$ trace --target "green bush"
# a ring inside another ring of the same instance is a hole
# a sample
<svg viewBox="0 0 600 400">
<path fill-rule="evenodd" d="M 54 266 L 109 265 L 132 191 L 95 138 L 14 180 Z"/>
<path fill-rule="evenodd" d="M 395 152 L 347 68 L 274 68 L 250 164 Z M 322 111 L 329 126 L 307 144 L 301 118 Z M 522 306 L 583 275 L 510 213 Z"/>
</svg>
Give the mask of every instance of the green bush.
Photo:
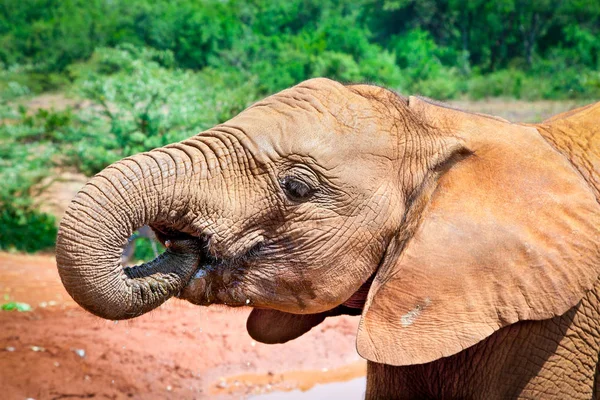
<svg viewBox="0 0 600 400">
<path fill-rule="evenodd" d="M 558 99 L 600 98 L 600 72 L 594 71 L 584 71 L 574 68 L 557 69 L 551 74 L 541 72 L 534 74 L 512 69 L 503 70 L 485 75 L 477 75 L 469 79 L 467 85 L 467 92 L 470 97 L 476 100 L 488 97 L 507 97 L 528 100 L 545 99 L 560 100 Z M 555 68 L 547 68 L 551 71 Z"/>
<path fill-rule="evenodd" d="M 523 80 L 527 78 L 522 71 L 512 70 L 503 70 L 497 72 L 485 75 L 479 75 L 470 79 L 468 83 L 468 92 L 470 97 L 477 100 L 488 97 L 509 97 L 522 98 L 522 88 Z"/>
<path fill-rule="evenodd" d="M 135 247 L 132 261 L 136 262 L 147 262 L 152 260 L 158 257 L 156 253 L 161 254 L 164 250 L 164 246 L 155 240 L 153 244 L 153 239 L 147 238 L 138 238 L 135 242 Z"/>
<path fill-rule="evenodd" d="M 64 141 L 65 165 L 73 166 L 87 175 L 95 174 L 109 164 L 123 157 L 185 139 L 205 129 L 220 123 L 238 113 L 257 97 L 254 80 L 228 70 L 218 71 L 209 68 L 199 73 L 166 67 L 171 64 L 172 55 L 169 51 L 162 52 L 146 49 L 141 50 L 130 46 L 122 46 L 115 49 L 101 48 L 93 55 L 91 65 L 78 67 L 74 89 L 76 94 L 93 102 L 94 106 L 80 110 L 77 115 L 77 121 Z"/>
<path fill-rule="evenodd" d="M 345 82 L 356 82 L 360 80 L 362 76 L 358 65 L 354 60 L 351 55 L 343 53 L 333 52 L 325 52 L 318 57 L 317 57 L 313 66 L 313 71 L 314 75 L 332 78 Z"/>
<path fill-rule="evenodd" d="M 42 250 L 48 250 L 54 247 L 57 231 L 56 222 L 54 216 L 39 211 L 35 209 L 20 208 L 7 204 L 1 204 L 0 219 L 0 250 L 15 250 L 29 252 L 36 252 Z"/>
<path fill-rule="evenodd" d="M 0 250 L 8 250 L 13 249 L 31 252 L 53 248 L 57 231 L 56 222 L 53 216 L 40 212 L 36 200 L 45 188 L 44 181 L 49 176 L 49 159 L 54 152 L 50 149 L 44 149 L 36 146 L 30 149 L 16 142 L 0 141 L 0 199 Z"/>
<path fill-rule="evenodd" d="M 410 93 L 420 94 L 431 98 L 443 100 L 452 99 L 459 97 L 467 91 L 467 86 L 466 77 L 462 76 L 452 68 L 443 68 L 438 71 L 435 76 L 430 77 L 429 79 L 413 81 L 409 90 Z"/>
<path fill-rule="evenodd" d="M 460 54 L 451 49 L 438 46 L 429 32 L 417 28 L 404 34 L 391 37 L 388 46 L 394 50 L 399 71 L 399 85 L 405 92 L 419 94 L 438 99 L 451 99 L 459 96 L 466 92 L 467 88 L 466 82 L 468 69 L 463 65 L 465 60 L 461 60 Z M 454 66 L 463 66 L 461 69 Z"/>
<path fill-rule="evenodd" d="M 390 46 L 395 52 L 397 58 L 397 62 L 402 71 L 405 75 L 405 79 L 416 80 L 424 80 L 434 76 L 438 75 L 443 68 L 442 64 L 438 57 L 439 50 L 437 45 L 429 33 L 420 29 L 416 29 L 408 32 L 403 35 L 393 37 L 390 42 Z"/>
</svg>

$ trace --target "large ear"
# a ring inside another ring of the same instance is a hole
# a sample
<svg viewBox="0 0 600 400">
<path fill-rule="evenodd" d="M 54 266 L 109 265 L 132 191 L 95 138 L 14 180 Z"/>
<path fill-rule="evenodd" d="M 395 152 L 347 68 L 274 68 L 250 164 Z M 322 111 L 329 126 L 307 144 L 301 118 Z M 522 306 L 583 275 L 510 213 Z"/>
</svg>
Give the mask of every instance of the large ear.
<svg viewBox="0 0 600 400">
<path fill-rule="evenodd" d="M 578 303 L 598 278 L 600 210 L 598 202 L 587 184 L 564 156 L 549 145 L 535 128 L 437 106 L 411 97 L 409 110 L 436 134 L 444 134 L 460 143 L 471 155 L 452 163 L 422 195 L 416 228 L 411 236 L 392 243 L 370 289 L 360 323 L 357 344 L 358 352 L 368 360 L 397 366 L 424 363 L 454 354 L 477 343 L 501 328 L 521 320 L 538 320 L 560 315 Z"/>
</svg>

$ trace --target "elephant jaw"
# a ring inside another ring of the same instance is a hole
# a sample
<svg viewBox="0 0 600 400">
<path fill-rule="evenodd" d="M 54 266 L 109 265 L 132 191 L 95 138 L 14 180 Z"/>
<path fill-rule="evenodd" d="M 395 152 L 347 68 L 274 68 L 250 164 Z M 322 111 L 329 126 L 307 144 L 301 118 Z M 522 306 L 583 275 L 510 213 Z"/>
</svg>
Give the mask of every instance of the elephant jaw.
<svg viewBox="0 0 600 400">
<path fill-rule="evenodd" d="M 375 277 L 375 272 L 367 280 L 350 298 L 345 301 L 342 305 L 354 309 L 358 309 L 362 310 L 367 299 L 368 293 Z"/>
</svg>

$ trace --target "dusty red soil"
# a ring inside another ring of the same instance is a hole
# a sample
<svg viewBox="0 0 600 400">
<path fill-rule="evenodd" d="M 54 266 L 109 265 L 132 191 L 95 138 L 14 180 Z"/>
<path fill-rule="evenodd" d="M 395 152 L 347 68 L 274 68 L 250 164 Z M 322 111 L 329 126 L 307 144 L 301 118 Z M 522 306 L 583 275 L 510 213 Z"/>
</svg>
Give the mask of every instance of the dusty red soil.
<svg viewBox="0 0 600 400">
<path fill-rule="evenodd" d="M 0 399 L 126 398 L 163 399 L 244 398 L 251 394 L 275 390 L 308 389 L 317 383 L 351 379 L 365 374 L 365 364 L 356 353 L 354 341 L 358 320 L 355 316 L 329 319 L 302 337 L 283 345 L 266 345 L 254 342 L 246 333 L 245 322 L 249 309 L 202 308 L 173 299 L 152 313 L 130 321 L 115 322 L 102 320 L 80 309 L 70 298 L 61 285 L 52 256 L 29 256 L 0 253 L 0 304 L 10 301 L 26 302 L 33 307 L 32 312 L 0 311 Z"/>
</svg>

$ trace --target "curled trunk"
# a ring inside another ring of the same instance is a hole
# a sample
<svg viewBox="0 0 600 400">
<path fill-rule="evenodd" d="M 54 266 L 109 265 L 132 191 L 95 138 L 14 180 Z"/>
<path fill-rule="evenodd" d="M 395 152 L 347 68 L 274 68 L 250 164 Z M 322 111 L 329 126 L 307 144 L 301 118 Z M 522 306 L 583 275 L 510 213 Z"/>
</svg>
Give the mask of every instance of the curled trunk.
<svg viewBox="0 0 600 400">
<path fill-rule="evenodd" d="M 110 166 L 90 180 L 71 203 L 61 223 L 57 240 L 57 263 L 62 282 L 73 299 L 87 310 L 101 317 L 111 319 L 126 319 L 140 315 L 157 307 L 171 297 L 177 295 L 189 280 L 199 264 L 199 240 L 190 236 L 180 240 L 174 240 L 172 245 L 156 259 L 140 266 L 125 268 L 121 265 L 121 254 L 128 237 L 138 228 L 146 224 L 166 226 L 183 232 L 193 216 L 187 214 L 190 203 L 199 200 L 191 196 L 190 186 L 200 184 L 192 172 L 194 165 L 206 165 L 195 161 L 181 148 L 164 148 L 124 159 Z"/>
</svg>

